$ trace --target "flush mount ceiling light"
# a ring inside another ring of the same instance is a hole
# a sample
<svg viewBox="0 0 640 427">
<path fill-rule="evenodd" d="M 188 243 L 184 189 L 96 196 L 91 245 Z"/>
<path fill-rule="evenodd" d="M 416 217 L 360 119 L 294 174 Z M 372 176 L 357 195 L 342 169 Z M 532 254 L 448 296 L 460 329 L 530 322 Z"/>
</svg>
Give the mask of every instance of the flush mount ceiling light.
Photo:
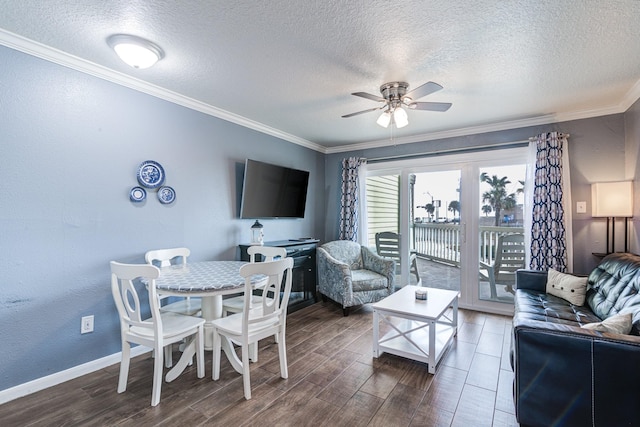
<svg viewBox="0 0 640 427">
<path fill-rule="evenodd" d="M 123 34 L 111 35 L 107 40 L 108 44 L 124 62 L 133 67 L 139 69 L 143 69 L 148 68 L 164 57 L 164 52 L 159 46 L 150 41 L 136 36 Z"/>
<path fill-rule="evenodd" d="M 380 102 L 381 106 L 341 116 L 344 118 L 352 117 L 361 114 L 378 110 L 384 110 L 377 120 L 377 124 L 385 128 L 394 123 L 397 128 L 401 128 L 408 125 L 408 116 L 405 108 L 416 110 L 437 111 L 442 112 L 446 111 L 451 107 L 452 103 L 432 102 L 414 102 L 414 100 L 428 95 L 442 89 L 442 86 L 433 82 L 428 82 L 408 92 L 409 84 L 405 82 L 388 82 L 379 87 L 382 97 L 363 92 L 351 93 L 353 95 Z"/>
</svg>

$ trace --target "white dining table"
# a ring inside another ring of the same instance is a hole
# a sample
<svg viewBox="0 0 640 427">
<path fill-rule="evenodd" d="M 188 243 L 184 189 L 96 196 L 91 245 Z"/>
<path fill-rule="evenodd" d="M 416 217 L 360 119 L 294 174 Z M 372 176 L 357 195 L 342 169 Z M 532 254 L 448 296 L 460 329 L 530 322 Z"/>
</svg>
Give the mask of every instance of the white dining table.
<svg viewBox="0 0 640 427">
<path fill-rule="evenodd" d="M 241 292 L 244 285 L 244 279 L 239 273 L 239 268 L 247 262 L 241 261 L 203 261 L 169 266 L 160 268 L 160 275 L 155 281 L 158 294 L 165 296 L 202 297 L 201 311 L 204 322 L 205 349 L 212 350 L 213 330 L 212 321 L 222 317 L 222 296 Z M 167 374 L 165 381 L 169 382 L 178 377 L 195 355 L 195 343 L 191 342 L 186 346 L 180 359 Z M 237 372 L 242 372 L 241 363 L 230 341 L 223 339 L 222 347 L 231 364 Z M 255 286 L 264 281 L 266 276 L 251 276 L 251 283 Z"/>
</svg>

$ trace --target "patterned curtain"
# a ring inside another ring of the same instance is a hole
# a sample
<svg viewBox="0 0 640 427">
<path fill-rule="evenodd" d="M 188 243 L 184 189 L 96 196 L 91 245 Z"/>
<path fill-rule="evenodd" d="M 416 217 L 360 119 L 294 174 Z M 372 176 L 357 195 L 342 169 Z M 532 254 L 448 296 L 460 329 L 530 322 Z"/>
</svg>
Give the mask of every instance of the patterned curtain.
<svg viewBox="0 0 640 427">
<path fill-rule="evenodd" d="M 556 132 L 541 133 L 531 140 L 530 145 L 531 151 L 535 153 L 535 166 L 533 170 L 533 193 L 530 241 L 530 259 L 529 268 L 536 270 L 547 270 L 551 268 L 566 273 L 570 260 L 572 261 L 570 246 L 568 244 L 571 238 L 570 213 L 570 195 L 568 171 L 567 142 L 567 136 Z"/>
<path fill-rule="evenodd" d="M 359 176 L 361 171 L 361 167 L 367 163 L 365 158 L 349 157 L 342 160 L 342 188 L 340 218 L 340 231 L 339 236 L 340 240 L 345 240 L 358 241 L 358 227 L 360 207 Z"/>
</svg>

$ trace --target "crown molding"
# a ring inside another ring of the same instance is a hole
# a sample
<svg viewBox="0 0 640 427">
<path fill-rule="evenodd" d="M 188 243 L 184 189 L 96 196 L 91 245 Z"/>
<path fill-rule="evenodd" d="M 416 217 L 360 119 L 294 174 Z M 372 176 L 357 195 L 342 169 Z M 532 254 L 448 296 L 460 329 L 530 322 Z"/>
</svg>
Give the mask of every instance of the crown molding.
<svg viewBox="0 0 640 427">
<path fill-rule="evenodd" d="M 327 147 L 296 136 L 230 112 L 149 83 L 142 80 L 105 67 L 5 30 L 0 29 L 0 44 L 13 49 L 63 66 L 158 98 L 292 143 L 299 145 L 324 154 L 329 154 L 368 149 L 421 142 L 534 126 L 622 113 L 628 110 L 640 97 L 640 80 L 636 82 L 617 105 L 597 109 L 544 115 L 529 118 L 435 132 L 399 138 L 370 141 L 334 147 Z"/>
<path fill-rule="evenodd" d="M 551 123 L 553 122 L 554 115 L 545 115 L 533 118 L 523 119 L 484 125 L 475 126 L 429 133 L 399 138 L 380 140 L 366 142 L 337 147 L 331 147 L 326 150 L 328 154 L 357 150 L 384 147 L 391 145 L 399 145 L 458 137 L 485 133 Z"/>
<path fill-rule="evenodd" d="M 0 44 L 10 48 L 107 81 L 138 91 L 193 110 L 245 127 L 316 151 L 325 153 L 325 147 L 318 144 L 249 119 L 180 94 L 149 83 L 142 80 L 105 67 L 2 29 L 0 29 Z"/>
<path fill-rule="evenodd" d="M 615 114 L 623 113 L 640 98 L 640 80 L 625 96 L 622 102 L 616 105 L 597 109 L 585 110 L 572 112 L 543 115 L 525 119 L 521 119 L 496 123 L 428 133 L 419 135 L 398 138 L 372 141 L 334 147 L 329 147 L 325 150 L 325 154 L 329 154 L 352 151 L 406 144 L 473 135 L 519 128 L 549 124 Z"/>
<path fill-rule="evenodd" d="M 640 99 L 640 80 L 638 80 L 626 94 L 620 103 L 620 108 L 625 112 L 636 102 Z"/>
</svg>

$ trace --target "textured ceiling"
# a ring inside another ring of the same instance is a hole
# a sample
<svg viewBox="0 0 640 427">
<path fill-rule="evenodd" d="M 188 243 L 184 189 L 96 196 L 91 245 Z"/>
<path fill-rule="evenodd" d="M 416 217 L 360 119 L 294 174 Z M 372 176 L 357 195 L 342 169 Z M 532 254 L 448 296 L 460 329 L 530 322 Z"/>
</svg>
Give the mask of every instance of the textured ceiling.
<svg viewBox="0 0 640 427">
<path fill-rule="evenodd" d="M 343 148 L 381 145 L 389 140 L 392 131 L 376 126 L 377 111 L 343 120 L 342 115 L 378 106 L 375 102 L 349 95 L 357 90 L 379 95 L 379 86 L 387 81 L 404 80 L 413 88 L 432 80 L 445 88 L 419 101 L 453 102 L 449 112 L 409 111 L 409 126 L 392 132 L 397 143 L 623 112 L 640 96 L 640 2 L 635 0 L 494 0 L 322 1 L 286 0 L 258 1 L 78 0 L 0 0 L 0 43 L 83 69 L 76 57 L 115 72 L 110 79 L 130 76 L 129 87 L 145 81 L 150 91 L 188 106 L 191 101 L 201 110 L 300 143 L 330 152 Z M 114 33 L 129 33 L 152 40 L 163 48 L 167 57 L 148 70 L 134 70 L 120 61 L 104 41 Z"/>
</svg>

